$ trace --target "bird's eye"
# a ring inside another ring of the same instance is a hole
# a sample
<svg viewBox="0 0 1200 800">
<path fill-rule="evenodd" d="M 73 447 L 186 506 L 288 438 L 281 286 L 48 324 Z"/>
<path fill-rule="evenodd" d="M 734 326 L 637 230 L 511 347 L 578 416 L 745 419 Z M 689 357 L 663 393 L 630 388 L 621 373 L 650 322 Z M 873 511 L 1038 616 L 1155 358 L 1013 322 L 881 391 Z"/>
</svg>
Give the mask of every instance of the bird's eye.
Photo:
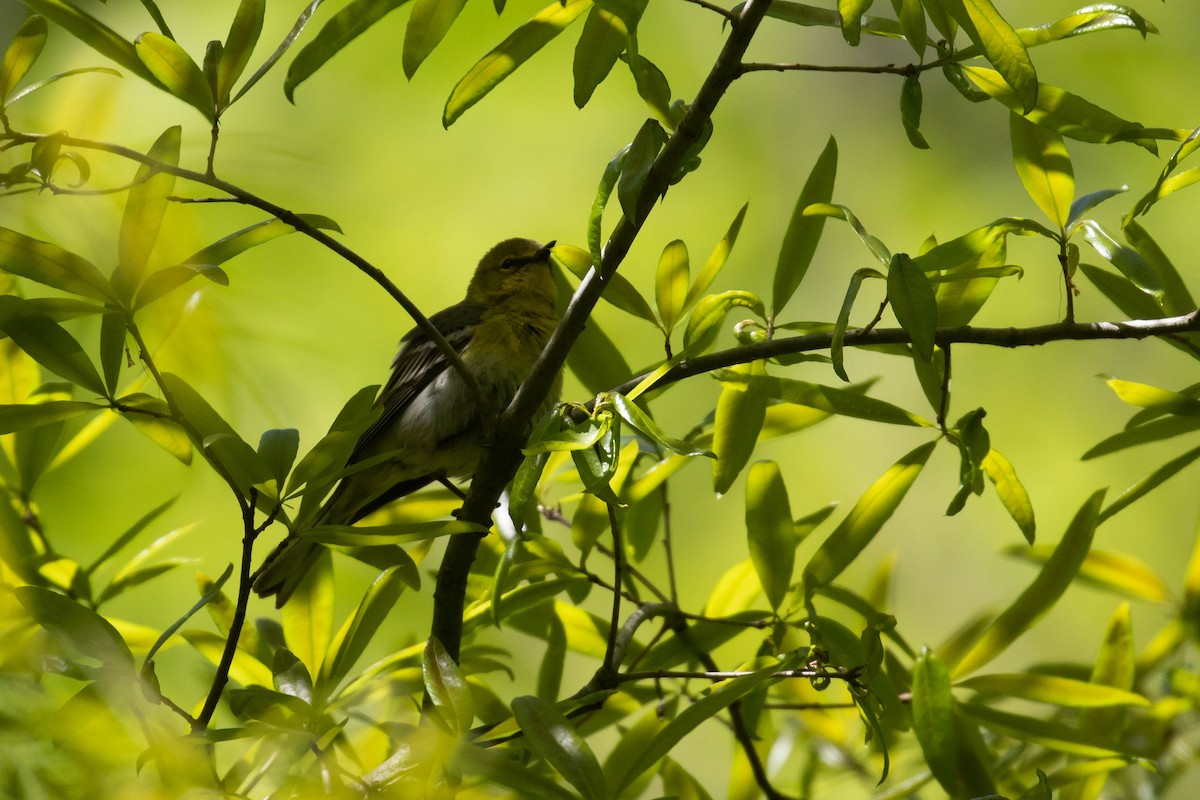
<svg viewBox="0 0 1200 800">
<path fill-rule="evenodd" d="M 501 270 L 508 270 L 515 266 L 515 260 L 512 258 L 505 258 L 500 265 Z"/>
</svg>

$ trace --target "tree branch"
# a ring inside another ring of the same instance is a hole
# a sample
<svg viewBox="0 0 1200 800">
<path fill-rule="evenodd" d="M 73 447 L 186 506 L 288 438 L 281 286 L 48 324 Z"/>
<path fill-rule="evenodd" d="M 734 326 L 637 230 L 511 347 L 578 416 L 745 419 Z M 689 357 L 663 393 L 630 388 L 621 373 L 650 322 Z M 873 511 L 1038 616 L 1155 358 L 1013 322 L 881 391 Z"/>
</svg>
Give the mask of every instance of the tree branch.
<svg viewBox="0 0 1200 800">
<path fill-rule="evenodd" d="M 738 76 L 741 60 L 768 7 L 771 0 L 749 0 L 733 23 L 730 35 L 695 99 L 649 171 L 643 187 L 641 209 L 636 218 L 622 217 L 610 236 L 598 269 L 594 267 L 583 279 L 550 341 L 507 409 L 502 413 L 496 426 L 493 446 L 484 453 L 459 518 L 487 526 L 502 490 L 513 477 L 521 461 L 520 450 L 531 418 L 546 396 L 552 382 L 561 369 L 570 348 L 581 333 L 595 304 L 628 252 L 653 204 L 647 200 L 663 196 L 695 144 L 699 142 L 721 97 Z M 437 576 L 431 634 L 437 637 L 456 661 L 461 647 L 462 619 L 467 580 L 482 534 L 461 534 L 450 539 Z"/>
</svg>

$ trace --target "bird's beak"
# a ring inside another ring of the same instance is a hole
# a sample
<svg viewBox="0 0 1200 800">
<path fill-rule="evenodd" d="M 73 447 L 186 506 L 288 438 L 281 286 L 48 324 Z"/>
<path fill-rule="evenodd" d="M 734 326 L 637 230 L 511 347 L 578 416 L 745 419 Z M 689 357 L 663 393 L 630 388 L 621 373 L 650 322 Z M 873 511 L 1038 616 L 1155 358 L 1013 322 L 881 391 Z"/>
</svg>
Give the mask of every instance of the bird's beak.
<svg viewBox="0 0 1200 800">
<path fill-rule="evenodd" d="M 535 263 L 548 262 L 553 247 L 557 244 L 556 240 L 552 240 L 547 243 L 536 252 L 532 260 Z"/>
</svg>

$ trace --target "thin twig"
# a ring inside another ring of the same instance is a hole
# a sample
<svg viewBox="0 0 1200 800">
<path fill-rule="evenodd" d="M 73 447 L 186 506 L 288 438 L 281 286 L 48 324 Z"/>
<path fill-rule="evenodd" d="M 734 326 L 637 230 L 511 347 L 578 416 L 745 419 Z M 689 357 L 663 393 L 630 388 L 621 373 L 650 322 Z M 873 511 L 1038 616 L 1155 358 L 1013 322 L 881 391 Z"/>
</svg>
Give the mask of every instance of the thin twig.
<svg viewBox="0 0 1200 800">
<path fill-rule="evenodd" d="M 620 664 L 616 659 L 618 630 L 620 625 L 621 605 L 621 591 L 613 591 L 610 625 L 601 671 L 607 675 L 614 675 Z M 624 546 L 614 504 L 606 503 L 613 543 L 614 587 L 620 587 L 623 581 Z"/>
</svg>

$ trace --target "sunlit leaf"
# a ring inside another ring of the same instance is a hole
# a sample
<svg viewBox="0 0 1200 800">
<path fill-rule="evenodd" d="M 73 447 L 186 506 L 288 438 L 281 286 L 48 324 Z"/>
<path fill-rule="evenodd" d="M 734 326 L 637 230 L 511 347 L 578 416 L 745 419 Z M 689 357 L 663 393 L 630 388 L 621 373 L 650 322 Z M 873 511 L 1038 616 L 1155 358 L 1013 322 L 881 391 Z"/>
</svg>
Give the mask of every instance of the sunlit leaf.
<svg viewBox="0 0 1200 800">
<path fill-rule="evenodd" d="M 1022 592 L 993 622 L 984 634 L 953 668 L 954 677 L 966 676 L 994 659 L 1034 624 L 1054 605 L 1076 576 L 1090 548 L 1105 491 L 1100 489 L 1084 503 L 1037 577 Z"/>
<path fill-rule="evenodd" d="M 555 2 L 548 6 L 519 28 L 471 68 L 453 89 L 443 112 L 443 126 L 448 127 L 468 109 L 479 101 L 592 5 L 592 0 L 567 0 L 563 3 Z"/>
<path fill-rule="evenodd" d="M 32 15 L 25 20 L 7 48 L 0 64 L 0 105 L 4 104 L 41 53 L 48 34 L 46 21 L 44 17 Z"/>
<path fill-rule="evenodd" d="M 1005 508 L 1016 523 L 1027 541 L 1032 545 L 1036 532 L 1036 521 L 1033 507 L 1025 487 L 1016 475 L 1015 469 L 1009 460 L 995 449 L 990 449 L 982 461 L 982 467 L 994 486 L 997 494 Z"/>
<path fill-rule="evenodd" d="M 1037 205 L 1060 230 L 1065 230 L 1070 217 L 1074 195 L 1074 176 L 1071 161 L 1062 138 L 1059 134 L 1035 124 L 1015 113 L 1010 113 L 1010 132 L 1015 166 L 1024 188 Z"/>
<path fill-rule="evenodd" d="M 1100 684 L 1048 675 L 1020 673 L 1016 674 L 990 674 L 969 678 L 957 684 L 961 688 L 970 689 L 983 694 L 997 694 L 1037 702 L 1075 708 L 1088 708 L 1112 706 L 1149 706 L 1151 701 L 1139 694 Z"/>
<path fill-rule="evenodd" d="M 1075 725 L 1011 713 L 972 703 L 965 703 L 958 706 L 968 717 L 991 730 L 1019 740 L 1044 746 L 1053 750 L 1089 758 L 1106 757 L 1125 754 L 1121 745 L 1102 731 L 1081 728 Z"/>
<path fill-rule="evenodd" d="M 290 102 L 294 102 L 294 93 L 297 87 L 311 76 L 351 42 L 390 12 L 405 4 L 409 0 L 352 0 L 327 21 L 320 31 L 303 47 L 290 64 L 283 85 L 285 95 Z"/>
<path fill-rule="evenodd" d="M 209 120 L 213 119 L 215 111 L 215 101 L 210 86 L 200 67 L 175 41 L 160 33 L 147 32 L 138 37 L 135 43 L 135 52 L 145 66 L 172 95 L 197 109 Z"/>
<path fill-rule="evenodd" d="M 990 0 L 940 0 L 944 7 L 953 15 L 972 41 L 981 48 L 988 59 L 1018 100 L 1020 113 L 1027 114 L 1033 110 L 1039 99 L 1039 87 L 1035 70 L 1024 45 L 1014 29 L 999 13 Z"/>
<path fill-rule="evenodd" d="M 133 657 L 126 643 L 110 622 L 95 612 L 57 592 L 34 586 L 21 586 L 14 589 L 13 593 L 35 622 L 51 633 L 56 639 L 75 653 L 100 661 L 104 665 L 126 673 L 132 678 L 134 665 Z"/>
<path fill-rule="evenodd" d="M 1161 296 L 1162 288 L 1154 271 L 1141 255 L 1135 250 L 1120 244 L 1095 221 L 1088 219 L 1080 222 L 1084 237 L 1098 253 L 1115 266 L 1127 278 L 1142 291 L 1157 296 Z"/>
<path fill-rule="evenodd" d="M 602 296 L 604 300 L 625 312 L 655 324 L 657 320 L 649 304 L 629 280 L 618 272 L 610 278 Z M 589 252 L 567 244 L 559 244 L 552 250 L 552 258 L 581 280 L 593 269 L 593 262 Z"/>
<path fill-rule="evenodd" d="M 674 240 L 665 247 L 660 257 L 656 273 L 655 292 L 659 314 L 665 329 L 669 332 L 673 329 L 684 309 L 690 278 L 689 258 L 686 244 L 680 240 Z"/>
<path fill-rule="evenodd" d="M 335 687 L 342 681 L 365 650 L 393 609 L 406 585 L 411 587 L 416 573 L 415 563 L 405 566 L 398 566 L 383 571 L 373 582 L 364 595 L 353 615 L 348 618 L 331 641 L 317 678 L 317 695 L 321 696 Z"/>
<path fill-rule="evenodd" d="M 127 195 L 118 244 L 118 265 L 113 275 L 113 283 L 125 298 L 131 297 L 140 284 L 150 255 L 158 240 L 163 221 L 175 183 L 175 176 L 158 170 L 143 163 L 136 172 L 133 186 Z M 173 126 L 162 133 L 151 147 L 147 154 L 150 159 L 173 166 L 178 164 L 180 153 L 181 127 Z"/>
<path fill-rule="evenodd" d="M 727 493 L 753 453 L 765 415 L 767 398 L 748 383 L 730 380 L 722 383 L 721 392 L 718 398 L 713 424 L 712 445 L 716 458 L 712 466 L 713 491 L 719 495 Z M 765 375 L 765 369 L 760 361 L 729 369 L 731 375 Z"/>
<path fill-rule="evenodd" d="M 787 403 L 795 403 L 835 414 L 893 424 L 915 426 L 930 426 L 930 422 L 901 408 L 851 389 L 839 389 L 819 384 L 764 375 L 747 374 L 727 369 L 719 369 L 712 373 L 713 377 L 724 383 L 745 383 L 766 396 Z"/>
<path fill-rule="evenodd" d="M 805 590 L 809 595 L 834 580 L 866 547 L 896 510 L 921 471 L 937 443 L 929 442 L 916 448 L 897 462 L 866 491 L 846 517 L 822 544 L 804 569 Z"/>
<path fill-rule="evenodd" d="M 750 291 L 730 290 L 719 294 L 703 296 L 697 303 L 689 316 L 684 335 L 684 352 L 689 357 L 694 357 L 708 350 L 715 342 L 719 334 L 726 315 L 735 307 L 747 308 L 757 316 L 761 317 L 765 310 L 761 299 Z"/>
<path fill-rule="evenodd" d="M 746 202 L 741 208 L 722 239 L 717 245 L 688 290 L 684 303 L 684 311 L 690 309 L 706 292 L 725 264 L 736 241 L 750 203 Z"/>
</svg>

